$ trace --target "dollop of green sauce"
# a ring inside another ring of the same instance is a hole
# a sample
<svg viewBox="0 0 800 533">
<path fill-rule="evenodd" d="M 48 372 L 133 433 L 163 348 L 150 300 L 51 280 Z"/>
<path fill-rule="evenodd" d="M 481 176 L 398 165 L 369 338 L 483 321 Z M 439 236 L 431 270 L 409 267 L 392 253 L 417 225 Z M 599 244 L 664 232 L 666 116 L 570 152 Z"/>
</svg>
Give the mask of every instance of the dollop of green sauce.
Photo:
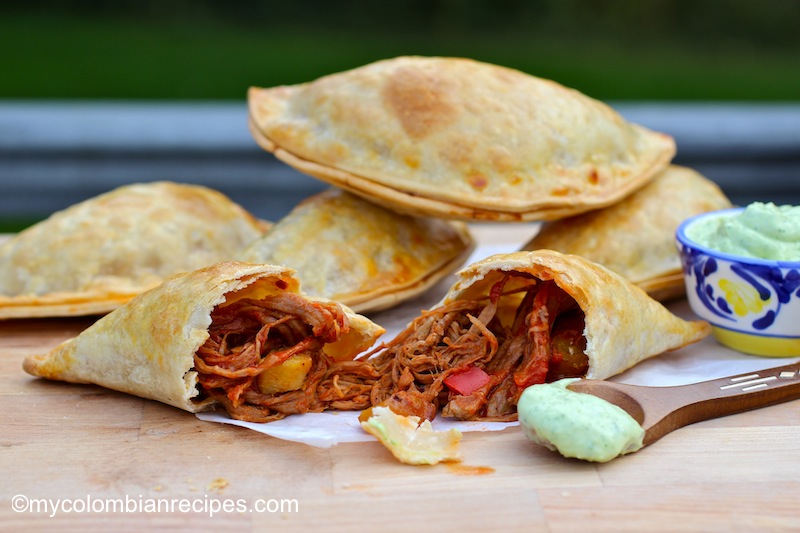
<svg viewBox="0 0 800 533">
<path fill-rule="evenodd" d="M 572 391 L 566 387 L 577 378 L 568 378 L 551 383 L 531 386 L 524 391 L 518 403 L 518 411 L 520 426 L 527 437 L 534 442 L 558 452 L 564 456 L 595 462 L 607 462 L 621 455 L 634 452 L 643 446 L 644 431 L 639 423 L 620 407 L 593 395 Z"/>
<path fill-rule="evenodd" d="M 700 220 L 686 228 L 686 236 L 707 248 L 735 255 L 769 260 L 792 261 L 800 261 L 800 206 L 781 205 L 777 206 L 772 203 L 755 202 L 747 206 L 743 211 L 730 215 Z"/>
</svg>

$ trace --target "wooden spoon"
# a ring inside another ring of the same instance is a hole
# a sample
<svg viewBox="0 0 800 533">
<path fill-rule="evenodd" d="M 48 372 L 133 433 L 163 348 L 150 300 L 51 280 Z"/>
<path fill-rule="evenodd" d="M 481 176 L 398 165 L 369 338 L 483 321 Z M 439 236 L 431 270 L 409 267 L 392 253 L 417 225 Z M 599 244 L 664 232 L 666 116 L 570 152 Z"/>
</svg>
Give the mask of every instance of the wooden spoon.
<svg viewBox="0 0 800 533">
<path fill-rule="evenodd" d="M 789 365 L 686 385 L 662 387 L 640 386 L 597 380 L 582 380 L 571 383 L 568 388 L 573 391 L 592 394 L 620 407 L 631 415 L 645 430 L 643 445 L 649 445 L 674 430 L 696 422 L 750 410 L 800 398 L 800 362 Z"/>
</svg>

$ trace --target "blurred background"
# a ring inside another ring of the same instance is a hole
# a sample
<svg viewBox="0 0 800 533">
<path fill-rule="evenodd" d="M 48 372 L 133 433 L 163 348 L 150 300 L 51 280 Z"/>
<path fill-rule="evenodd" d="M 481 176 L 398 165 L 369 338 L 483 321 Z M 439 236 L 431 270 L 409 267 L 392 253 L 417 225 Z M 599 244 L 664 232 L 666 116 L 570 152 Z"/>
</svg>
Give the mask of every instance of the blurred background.
<svg viewBox="0 0 800 533">
<path fill-rule="evenodd" d="M 567 85 L 612 105 L 630 120 L 674 135 L 678 143 L 677 163 L 693 166 L 718 183 L 738 204 L 757 199 L 800 204 L 800 30 L 800 2 L 792 0 L 399 0 L 216 1 L 164 0 L 4 1 L 0 7 L 0 209 L 0 231 L 16 231 L 67 206 L 125 183 L 161 179 L 204 184 L 222 191 L 260 216 L 275 221 L 300 199 L 325 187 L 319 182 L 285 167 L 257 147 L 246 130 L 246 88 L 299 83 L 384 58 L 410 54 L 461 56 L 508 66 Z"/>
</svg>

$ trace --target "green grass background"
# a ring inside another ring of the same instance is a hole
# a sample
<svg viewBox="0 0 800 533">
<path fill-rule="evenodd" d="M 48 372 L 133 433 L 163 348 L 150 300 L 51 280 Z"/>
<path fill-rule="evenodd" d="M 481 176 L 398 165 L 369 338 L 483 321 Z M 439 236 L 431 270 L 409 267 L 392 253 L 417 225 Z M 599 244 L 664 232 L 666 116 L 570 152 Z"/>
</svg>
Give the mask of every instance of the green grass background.
<svg viewBox="0 0 800 533">
<path fill-rule="evenodd" d="M 269 86 L 302 82 L 383 58 L 409 54 L 463 56 L 505 65 L 554 80 L 603 100 L 797 101 L 800 97 L 800 2 L 793 0 L 509 0 L 478 1 L 436 0 L 270 2 L 250 0 L 232 2 L 175 0 L 60 1 L 5 1 L 0 12 L 0 99 L 136 99 L 243 100 L 249 85 Z"/>
<path fill-rule="evenodd" d="M 468 57 L 511 67 L 556 81 L 604 101 L 671 101 L 800 102 L 800 0 L 379 0 L 306 0 L 302 2 L 253 0 L 4 0 L 0 6 L 0 100 L 204 100 L 245 101 L 247 87 L 300 83 L 384 58 L 412 54 Z M 0 218 L 0 232 L 16 231 L 37 221 Z"/>
</svg>

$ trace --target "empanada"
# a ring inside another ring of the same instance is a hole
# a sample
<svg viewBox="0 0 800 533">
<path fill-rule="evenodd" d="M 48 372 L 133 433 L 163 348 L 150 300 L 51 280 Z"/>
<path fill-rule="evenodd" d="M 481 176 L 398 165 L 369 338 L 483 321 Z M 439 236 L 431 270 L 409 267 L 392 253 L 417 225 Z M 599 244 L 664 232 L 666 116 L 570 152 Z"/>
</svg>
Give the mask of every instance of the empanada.
<svg viewBox="0 0 800 533">
<path fill-rule="evenodd" d="M 464 262 L 474 247 L 474 242 L 465 224 L 426 217 L 414 217 L 397 213 L 336 188 L 332 188 L 302 202 L 262 237 L 253 242 L 238 258 L 244 261 L 288 265 L 295 269 L 306 293 L 339 301 L 360 312 L 383 309 L 419 294 L 456 269 Z"/>
<path fill-rule="evenodd" d="M 600 210 L 544 224 L 539 233 L 522 248 L 526 250 L 549 249 L 582 256 L 605 266 L 641 287 L 656 299 L 664 300 L 685 294 L 685 288 L 679 254 L 675 244 L 675 231 L 683 220 L 700 213 L 730 207 L 731 203 L 717 185 L 692 169 L 673 165 L 669 167 L 643 188 L 618 203 Z"/>
<path fill-rule="evenodd" d="M 105 316 L 74 338 L 66 341 L 47 354 L 26 357 L 23 367 L 28 373 L 49 379 L 80 383 L 92 383 L 195 412 L 220 401 L 233 417 L 254 421 L 269 421 L 294 413 L 334 408 L 361 408 L 369 404 L 368 391 L 376 376 L 370 366 L 349 360 L 368 347 L 383 333 L 384 329 L 339 304 L 303 296 L 291 268 L 228 261 L 175 276 Z"/>
<path fill-rule="evenodd" d="M 583 258 L 547 250 L 496 255 L 468 266 L 458 273 L 458 279 L 438 306 L 422 314 L 394 339 L 377 348 L 369 360 L 382 376 L 371 392 L 373 405 L 386 405 L 398 414 L 433 419 L 441 405 L 443 415 L 463 419 L 516 420 L 516 403 L 522 391 L 531 385 L 569 377 L 604 379 L 628 369 L 643 359 L 698 341 L 710 333 L 710 326 L 705 321 L 684 321 L 634 285 L 609 270 Z"/>
<path fill-rule="evenodd" d="M 627 122 L 608 106 L 577 91 L 515 70 L 467 59 L 435 57 L 397 57 L 297 85 L 250 89 L 248 96 L 250 126 L 257 143 L 300 171 L 405 212 L 471 220 L 542 220 L 559 218 L 612 204 L 645 184 L 669 163 L 676 150 L 672 137 Z"/>
<path fill-rule="evenodd" d="M 156 182 L 124 186 L 72 206 L 27 229 L 0 245 L 0 319 L 13 318 L 85 315 L 106 313 L 129 300 L 134 296 L 161 283 L 168 276 L 231 259 L 269 227 L 268 223 L 257 219 L 223 194 L 205 187 L 167 182 Z"/>
</svg>

